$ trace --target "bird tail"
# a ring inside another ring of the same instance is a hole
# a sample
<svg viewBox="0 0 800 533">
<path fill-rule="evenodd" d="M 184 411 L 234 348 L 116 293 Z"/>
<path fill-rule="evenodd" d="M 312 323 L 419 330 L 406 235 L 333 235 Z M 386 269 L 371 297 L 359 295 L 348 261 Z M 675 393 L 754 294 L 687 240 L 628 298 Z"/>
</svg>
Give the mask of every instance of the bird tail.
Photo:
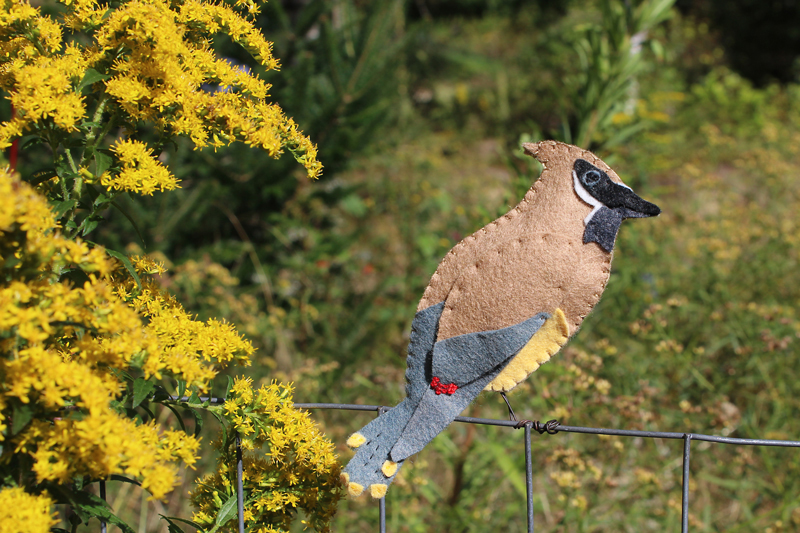
<svg viewBox="0 0 800 533">
<path fill-rule="evenodd" d="M 378 499 L 383 497 L 404 461 L 395 462 L 390 459 L 390 452 L 399 439 L 413 413 L 412 401 L 407 399 L 371 422 L 359 431 L 349 437 L 347 444 L 357 451 L 343 471 L 342 480 L 351 496 L 359 496 L 366 488 L 372 497 Z"/>
<path fill-rule="evenodd" d="M 426 390 L 426 361 L 431 353 L 436 339 L 438 321 L 444 308 L 444 301 L 416 313 L 413 321 L 407 361 L 408 367 L 406 374 L 407 384 L 407 398 L 395 407 L 377 418 L 360 430 L 349 437 L 347 445 L 357 450 L 355 455 L 343 470 L 342 480 L 350 495 L 358 496 L 367 488 L 372 498 L 382 498 L 402 465 L 404 461 L 391 461 L 390 453 L 401 436 Z"/>
</svg>

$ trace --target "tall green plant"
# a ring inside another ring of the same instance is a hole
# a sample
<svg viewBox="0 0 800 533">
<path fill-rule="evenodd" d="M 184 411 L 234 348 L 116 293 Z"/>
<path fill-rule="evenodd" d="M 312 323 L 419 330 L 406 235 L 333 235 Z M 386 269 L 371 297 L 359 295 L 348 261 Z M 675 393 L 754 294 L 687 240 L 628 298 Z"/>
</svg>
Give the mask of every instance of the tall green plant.
<svg viewBox="0 0 800 533">
<path fill-rule="evenodd" d="M 650 40 L 652 29 L 670 17 L 674 0 L 627 0 L 623 2 L 611 0 L 600 0 L 599 5 L 600 23 L 584 25 L 577 33 L 573 46 L 579 63 L 577 72 L 566 79 L 562 88 L 563 138 L 566 142 L 587 148 L 608 147 L 621 143 L 647 126 L 647 121 L 639 120 L 632 122 L 614 120 L 621 113 L 633 115 L 637 96 L 637 79 L 649 66 L 642 56 L 647 46 L 657 53 L 660 48 L 656 41 Z"/>
</svg>

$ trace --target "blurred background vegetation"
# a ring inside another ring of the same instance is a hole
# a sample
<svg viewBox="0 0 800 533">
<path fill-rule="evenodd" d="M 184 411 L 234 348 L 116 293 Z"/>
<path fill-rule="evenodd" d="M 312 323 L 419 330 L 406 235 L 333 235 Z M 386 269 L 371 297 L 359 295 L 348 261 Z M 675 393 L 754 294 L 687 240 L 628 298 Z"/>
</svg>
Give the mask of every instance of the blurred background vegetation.
<svg viewBox="0 0 800 533">
<path fill-rule="evenodd" d="M 539 174 L 537 163 L 521 155 L 520 141 L 553 138 L 592 148 L 632 187 L 664 210 L 659 219 L 623 225 L 611 281 L 600 304 L 568 347 L 509 396 L 518 414 L 526 418 L 589 426 L 700 432 L 751 438 L 800 438 L 800 318 L 796 310 L 800 293 L 800 84 L 800 6 L 778 0 L 270 0 L 258 20 L 283 66 L 278 74 L 267 73 L 276 100 L 319 146 L 325 177 L 312 183 L 285 158 L 277 161 L 243 147 L 195 152 L 180 143 L 161 154 L 184 187 L 172 194 L 125 201 L 128 218 L 117 213 L 90 239 L 116 249 L 134 241 L 142 251 L 174 261 L 163 283 L 194 313 L 231 319 L 260 349 L 254 379 L 294 381 L 297 401 L 394 405 L 403 397 L 406 344 L 417 301 L 440 259 L 456 242 L 511 208 Z M 681 443 L 559 434 L 534 440 L 536 530 L 566 532 L 677 530 L 680 522 Z M 524 461 L 520 431 L 454 424 L 404 468 L 388 496 L 388 530 L 396 532 L 524 531 Z M 690 523 L 693 531 L 796 531 L 800 529 L 800 456 L 791 450 L 694 444 Z M 365 498 L 342 502 L 335 531 L 377 531 L 376 503 Z M 346 437 L 372 415 L 314 412 L 347 461 Z M 465 414 L 503 419 L 507 412 L 500 396 L 485 394 Z M 143 504 L 144 532 L 161 505 L 182 506 L 180 493 L 171 502 Z M 23 174 L 35 171 L 40 159 L 33 148 L 20 153 Z M 229 42 L 214 43 L 232 62 L 244 62 Z M 111 502 L 124 505 L 128 493 Z"/>
</svg>

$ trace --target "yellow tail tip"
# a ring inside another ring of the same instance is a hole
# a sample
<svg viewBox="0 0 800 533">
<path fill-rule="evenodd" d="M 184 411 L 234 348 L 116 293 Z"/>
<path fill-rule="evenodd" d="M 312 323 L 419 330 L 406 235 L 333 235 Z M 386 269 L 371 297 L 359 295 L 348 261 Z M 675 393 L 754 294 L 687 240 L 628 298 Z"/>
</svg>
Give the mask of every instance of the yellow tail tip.
<svg viewBox="0 0 800 533">
<path fill-rule="evenodd" d="M 364 487 L 357 483 L 353 482 L 349 482 L 347 485 L 348 493 L 353 497 L 357 497 L 361 495 L 364 491 Z"/>
<path fill-rule="evenodd" d="M 349 447 L 354 448 L 358 448 L 366 442 L 366 438 L 359 433 L 353 433 L 348 439 L 346 443 Z"/>
<path fill-rule="evenodd" d="M 370 494 L 372 498 L 379 499 L 384 497 L 387 491 L 388 487 L 386 484 L 371 484 L 370 487 Z"/>
<path fill-rule="evenodd" d="M 388 460 L 386 460 L 381 468 L 382 473 L 388 478 L 394 476 L 398 469 L 398 463 Z"/>
</svg>

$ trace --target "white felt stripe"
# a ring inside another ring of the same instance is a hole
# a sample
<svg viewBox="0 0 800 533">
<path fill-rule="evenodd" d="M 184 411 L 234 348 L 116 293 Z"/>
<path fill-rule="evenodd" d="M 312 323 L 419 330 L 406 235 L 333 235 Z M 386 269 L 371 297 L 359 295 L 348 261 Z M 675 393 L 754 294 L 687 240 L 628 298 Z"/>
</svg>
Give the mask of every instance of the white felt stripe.
<svg viewBox="0 0 800 533">
<path fill-rule="evenodd" d="M 573 170 L 572 172 L 575 191 L 582 200 L 594 208 L 584 220 L 584 224 L 587 225 L 593 217 L 604 205 L 604 204 L 595 198 L 583 187 L 578 178 L 577 173 Z"/>
</svg>

